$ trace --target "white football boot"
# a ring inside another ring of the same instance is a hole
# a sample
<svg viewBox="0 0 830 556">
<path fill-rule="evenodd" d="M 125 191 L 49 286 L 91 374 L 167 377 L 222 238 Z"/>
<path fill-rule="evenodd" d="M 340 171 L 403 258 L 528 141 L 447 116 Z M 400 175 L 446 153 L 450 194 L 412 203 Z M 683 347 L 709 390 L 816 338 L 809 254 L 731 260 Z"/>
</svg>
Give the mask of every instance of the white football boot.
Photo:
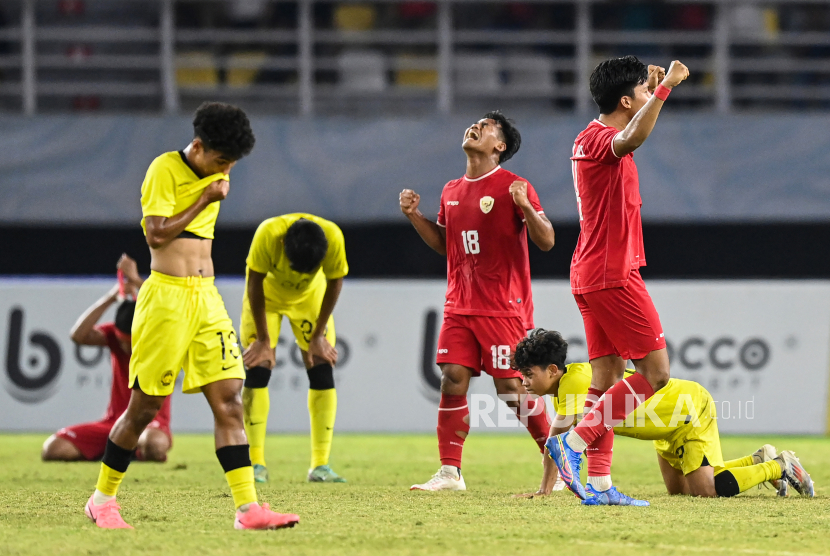
<svg viewBox="0 0 830 556">
<path fill-rule="evenodd" d="M 787 482 L 800 494 L 804 496 L 811 497 L 815 497 L 814 486 L 811 478 L 798 459 L 792 451 L 785 450 L 780 453 L 777 458 L 779 462 L 782 462 L 784 470 L 783 477 L 781 482 Z"/>
<path fill-rule="evenodd" d="M 763 463 L 769 461 L 774 460 L 778 455 L 775 447 L 769 444 L 765 444 L 755 452 L 752 455 L 754 465 L 755 464 Z M 779 496 L 787 496 L 787 488 L 786 481 L 783 482 L 779 479 L 770 480 L 769 482 L 778 493 Z"/>
<path fill-rule="evenodd" d="M 445 490 L 462 491 L 466 491 L 466 486 L 459 469 L 453 466 L 442 465 L 438 472 L 434 474 L 430 480 L 423 484 L 416 484 L 411 486 L 409 490 L 436 491 Z"/>
</svg>

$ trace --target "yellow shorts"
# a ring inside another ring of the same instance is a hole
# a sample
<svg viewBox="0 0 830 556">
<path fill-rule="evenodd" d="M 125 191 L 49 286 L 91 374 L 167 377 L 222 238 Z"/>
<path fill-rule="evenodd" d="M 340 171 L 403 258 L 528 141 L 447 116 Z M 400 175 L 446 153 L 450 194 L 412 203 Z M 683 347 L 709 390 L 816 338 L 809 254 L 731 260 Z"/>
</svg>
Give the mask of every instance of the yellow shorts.
<svg viewBox="0 0 830 556">
<path fill-rule="evenodd" d="M 702 466 L 704 458 L 716 471 L 724 466 L 717 424 L 716 408 L 710 394 L 706 392 L 706 398 L 698 418 L 698 425 L 692 422 L 685 425 L 678 434 L 669 440 L 655 440 L 654 445 L 658 455 L 667 461 L 674 468 L 686 475 L 696 470 Z"/>
<path fill-rule="evenodd" d="M 178 277 L 152 272 L 140 289 L 132 329 L 132 355 L 130 361 L 129 384 L 132 388 L 136 380 L 144 393 L 156 396 L 167 396 L 173 392 L 176 378 L 180 370 L 184 370 L 183 393 L 198 393 L 203 386 L 223 379 L 245 379 L 245 373 L 237 337 L 223 301 L 215 286 L 213 277 Z"/>
<path fill-rule="evenodd" d="M 324 282 L 320 288 L 310 288 L 304 296 L 291 302 L 281 302 L 268 296 L 266 291 L 266 316 L 269 334 L 272 348 L 276 348 L 281 328 L 281 324 L 283 316 L 287 317 L 290 323 L 297 343 L 303 351 L 307 351 L 311 334 L 317 322 L 326 287 Z M 241 342 L 244 349 L 256 340 L 256 329 L 246 292 L 243 298 L 243 308 L 241 318 Z M 333 316 L 329 316 L 325 336 L 331 345 L 335 346 L 336 338 Z"/>
</svg>

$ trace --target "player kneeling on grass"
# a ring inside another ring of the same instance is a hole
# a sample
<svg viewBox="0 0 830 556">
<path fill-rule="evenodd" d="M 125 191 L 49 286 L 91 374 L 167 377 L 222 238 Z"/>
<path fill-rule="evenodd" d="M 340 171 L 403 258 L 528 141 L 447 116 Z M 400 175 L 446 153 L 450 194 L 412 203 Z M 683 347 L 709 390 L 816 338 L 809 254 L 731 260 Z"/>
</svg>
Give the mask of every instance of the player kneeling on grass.
<svg viewBox="0 0 830 556">
<path fill-rule="evenodd" d="M 311 428 L 311 464 L 307 477 L 308 482 L 347 482 L 328 466 L 337 404 L 333 372 L 337 359 L 335 331 L 332 314 L 348 271 L 343 233 L 335 223 L 313 215 L 296 213 L 279 216 L 265 220 L 256 231 L 247 260 L 247 274 L 241 321 L 241 338 L 247 372 L 243 393 L 245 423 L 256 482 L 267 482 L 268 476 L 264 455 L 264 447 L 269 407 L 268 383 L 275 363 L 275 353 L 283 315 L 289 320 L 309 378 L 308 406 Z"/>
<path fill-rule="evenodd" d="M 103 418 L 99 421 L 65 427 L 47 439 L 43 446 L 42 457 L 43 461 L 95 461 L 101 459 L 105 450 L 109 433 L 118 418 L 126 409 L 129 403 L 131 392 L 128 384 L 131 349 L 131 329 L 135 307 L 134 299 L 143 281 L 139 275 L 135 261 L 124 253 L 116 265 L 123 279 L 84 312 L 72 327 L 71 338 L 77 345 L 106 346 L 110 349 L 113 374 L 109 404 Z M 172 435 L 170 431 L 170 398 L 167 397 L 153 420 L 139 437 L 135 455 L 137 460 L 164 462 L 172 443 Z M 97 325 L 106 310 L 120 298 L 124 299 L 116 310 L 115 321 Z"/>
<path fill-rule="evenodd" d="M 814 496 L 813 482 L 792 451 L 777 453 L 768 443 L 751 455 L 725 462 L 722 458 L 715 405 L 710 393 L 696 382 L 672 378 L 669 383 L 613 430 L 615 434 L 653 441 L 668 494 L 687 494 L 707 497 L 734 496 L 769 480 L 783 497 L 791 484 L 801 495 Z M 568 345 L 559 332 L 536 329 L 516 345 L 513 365 L 524 375 L 523 384 L 530 394 L 552 395 L 557 416 L 552 421 L 550 437 L 568 431 L 581 416 L 592 378 L 591 366 L 587 363 L 565 364 Z M 589 505 L 631 505 L 632 499 L 619 493 L 613 488 L 598 494 L 589 484 L 586 489 L 590 496 L 581 503 Z M 557 470 L 546 467 L 541 486 L 536 495 L 545 495 L 551 492 L 557 477 Z"/>
</svg>

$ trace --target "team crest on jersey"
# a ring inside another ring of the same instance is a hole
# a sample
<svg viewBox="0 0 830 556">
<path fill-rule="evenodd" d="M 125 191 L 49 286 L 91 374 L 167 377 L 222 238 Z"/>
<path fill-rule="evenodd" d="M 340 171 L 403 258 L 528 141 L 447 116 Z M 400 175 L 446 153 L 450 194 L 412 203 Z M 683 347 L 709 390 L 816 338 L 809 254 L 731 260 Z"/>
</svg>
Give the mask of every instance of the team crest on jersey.
<svg viewBox="0 0 830 556">
<path fill-rule="evenodd" d="M 485 214 L 489 213 L 492 209 L 494 204 L 494 200 L 491 196 L 486 196 L 480 199 L 480 207 L 483 213 Z"/>
</svg>

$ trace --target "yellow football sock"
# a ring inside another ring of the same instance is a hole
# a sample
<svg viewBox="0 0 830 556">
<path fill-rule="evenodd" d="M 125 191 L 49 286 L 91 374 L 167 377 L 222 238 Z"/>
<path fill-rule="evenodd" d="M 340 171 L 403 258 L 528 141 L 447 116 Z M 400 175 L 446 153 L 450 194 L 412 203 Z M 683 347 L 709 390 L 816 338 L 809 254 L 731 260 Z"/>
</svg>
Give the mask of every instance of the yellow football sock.
<svg viewBox="0 0 830 556">
<path fill-rule="evenodd" d="M 270 406 L 270 400 L 268 388 L 247 388 L 243 389 L 244 423 L 246 433 L 250 447 L 250 456 L 252 464 L 265 466 L 264 447 L 267 428 L 267 422 Z"/>
<path fill-rule="evenodd" d="M 738 467 L 746 467 L 754 465 L 754 460 L 751 454 L 738 459 L 728 461 L 724 463 L 724 469 L 728 469 Z"/>
<path fill-rule="evenodd" d="M 324 390 L 318 390 L 310 389 L 308 395 L 308 406 L 310 418 L 311 438 L 311 469 L 328 464 L 331 448 L 337 405 L 336 389 L 332 388 Z"/>
<path fill-rule="evenodd" d="M 737 484 L 737 492 L 743 492 L 762 483 L 772 480 L 780 479 L 782 475 L 781 467 L 777 461 L 774 460 L 763 463 L 726 469 L 716 474 L 716 477 L 722 473 L 726 473 L 731 474 Z M 718 481 L 716 479 L 716 486 Z"/>
<path fill-rule="evenodd" d="M 252 465 L 234 469 L 225 473 L 226 479 L 229 485 L 236 509 L 245 504 L 257 502 L 257 495 L 254 483 L 254 474 Z"/>
<path fill-rule="evenodd" d="M 110 496 L 116 496 L 117 491 L 125 475 L 125 472 L 118 472 L 102 462 L 96 487 L 96 489 L 105 495 Z"/>
</svg>

